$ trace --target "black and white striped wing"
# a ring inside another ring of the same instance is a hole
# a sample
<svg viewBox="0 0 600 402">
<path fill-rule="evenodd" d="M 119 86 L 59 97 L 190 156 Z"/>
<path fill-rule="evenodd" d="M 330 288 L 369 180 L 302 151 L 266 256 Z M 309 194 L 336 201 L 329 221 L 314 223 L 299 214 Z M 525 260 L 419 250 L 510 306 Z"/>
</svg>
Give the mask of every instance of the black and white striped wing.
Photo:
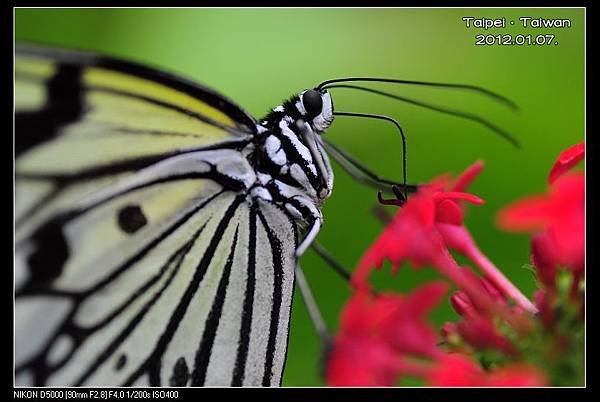
<svg viewBox="0 0 600 402">
<path fill-rule="evenodd" d="M 165 158 L 206 149 L 237 149 L 249 141 L 255 129 L 254 120 L 233 103 L 214 91 L 178 77 L 137 64 L 86 53 L 18 45 L 15 60 L 15 106 L 16 204 L 17 242 L 29 235 L 44 219 L 68 207 L 79 199 Z"/>
<path fill-rule="evenodd" d="M 279 385 L 285 360 L 293 285 L 296 239 L 295 225 L 279 207 L 268 203 L 249 204 L 244 195 L 221 190 L 207 180 L 205 193 L 186 208 L 180 216 L 148 235 L 148 240 L 136 244 L 122 244 L 111 251 L 111 261 L 101 264 L 108 256 L 104 252 L 94 269 L 71 266 L 49 287 L 32 290 L 18 300 L 16 313 L 17 353 L 17 383 L 60 385 L 149 385 L 193 386 L 212 385 Z M 84 222 L 72 222 L 73 230 L 68 229 L 69 241 L 85 235 Z M 84 270 L 86 278 L 82 278 L 78 270 Z"/>
<path fill-rule="evenodd" d="M 234 169 L 236 176 L 254 173 L 238 150 L 251 134 L 245 130 L 254 122 L 230 102 L 211 91 L 153 70 L 89 55 L 34 50 L 16 56 L 16 116 L 15 373 L 17 385 L 279 385 L 285 359 L 297 240 L 296 226 L 287 213 L 271 203 L 253 201 L 244 190 L 233 190 L 227 169 Z"/>
</svg>

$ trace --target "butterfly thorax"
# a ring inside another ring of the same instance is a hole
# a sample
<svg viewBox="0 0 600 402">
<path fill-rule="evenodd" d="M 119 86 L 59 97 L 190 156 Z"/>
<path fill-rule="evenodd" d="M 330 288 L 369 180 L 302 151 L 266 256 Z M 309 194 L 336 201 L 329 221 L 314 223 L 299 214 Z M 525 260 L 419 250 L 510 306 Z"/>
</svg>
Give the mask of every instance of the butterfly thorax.
<svg viewBox="0 0 600 402">
<path fill-rule="evenodd" d="M 257 125 L 257 145 L 252 155 L 260 184 L 268 191 L 275 201 L 281 202 L 292 214 L 305 221 L 309 216 L 317 214 L 320 206 L 330 195 L 333 187 L 333 175 L 330 163 L 324 148 L 321 136 L 325 129 L 329 127 L 333 119 L 331 98 L 328 93 L 319 93 L 321 100 L 319 110 L 312 110 L 307 101 L 306 92 L 318 92 L 311 89 L 293 97 L 274 108 Z"/>
<path fill-rule="evenodd" d="M 279 180 L 303 192 L 320 205 L 326 199 L 330 196 L 333 184 L 333 176 L 331 166 L 323 145 L 321 136 L 333 120 L 331 99 L 328 93 L 320 94 L 322 98 L 319 113 L 315 115 L 306 109 L 306 103 L 301 100 L 306 91 L 293 97 L 276 107 L 261 120 L 257 127 L 259 134 L 259 144 L 257 156 L 257 170 Z"/>
</svg>

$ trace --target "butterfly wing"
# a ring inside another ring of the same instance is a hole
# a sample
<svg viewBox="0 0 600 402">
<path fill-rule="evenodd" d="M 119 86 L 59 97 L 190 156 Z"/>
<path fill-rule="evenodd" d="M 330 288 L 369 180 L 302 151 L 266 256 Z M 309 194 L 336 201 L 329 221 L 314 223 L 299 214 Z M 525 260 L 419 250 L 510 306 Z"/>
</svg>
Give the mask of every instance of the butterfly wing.
<svg viewBox="0 0 600 402">
<path fill-rule="evenodd" d="M 17 384 L 104 385 L 279 385 L 285 359 L 297 238 L 295 222 L 281 208 L 266 202 L 253 202 L 244 191 L 232 189 L 227 176 L 228 168 L 252 176 L 253 170 L 239 150 L 252 139 L 255 121 L 231 102 L 212 91 L 167 74 L 132 64 L 87 54 L 35 48 L 18 49 L 15 67 L 16 140 L 15 351 Z"/>
<path fill-rule="evenodd" d="M 71 185 L 76 183 L 75 197 L 80 197 L 82 191 L 91 192 L 123 176 L 170 156 L 207 148 L 237 147 L 244 144 L 255 128 L 254 120 L 234 104 L 215 92 L 162 72 L 138 65 L 91 54 L 35 47 L 18 47 L 15 63 L 15 141 L 17 189 L 17 224 L 27 218 L 31 227 L 37 221 L 29 215 L 39 206 L 67 194 Z M 64 196 L 61 204 L 69 204 L 73 199 Z M 28 234 L 28 230 L 21 230 L 20 234 Z"/>
</svg>

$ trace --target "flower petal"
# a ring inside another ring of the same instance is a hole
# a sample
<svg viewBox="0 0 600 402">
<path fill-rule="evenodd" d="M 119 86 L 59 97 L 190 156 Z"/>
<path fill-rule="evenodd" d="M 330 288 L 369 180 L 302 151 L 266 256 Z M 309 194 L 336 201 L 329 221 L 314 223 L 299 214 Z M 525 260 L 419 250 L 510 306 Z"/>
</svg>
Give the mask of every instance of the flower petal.
<svg viewBox="0 0 600 402">
<path fill-rule="evenodd" d="M 474 362 L 466 356 L 461 354 L 449 354 L 442 357 L 437 365 L 428 376 L 427 381 L 431 386 L 470 386 L 479 385 L 484 374 L 482 369 Z"/>
<path fill-rule="evenodd" d="M 457 313 L 463 317 L 474 317 L 479 315 L 479 313 L 471 300 L 467 294 L 463 291 L 458 290 L 450 298 L 450 302 L 452 307 Z"/>
<path fill-rule="evenodd" d="M 556 252 L 554 248 L 550 237 L 545 233 L 541 233 L 534 236 L 531 243 L 531 256 L 532 264 L 536 267 L 537 275 L 540 280 L 548 289 L 555 289 L 555 284 L 557 269 L 557 263 Z"/>
<path fill-rule="evenodd" d="M 562 151 L 557 159 L 550 172 L 548 182 L 552 183 L 582 160 L 584 159 L 585 153 L 585 143 L 579 143 L 568 148 Z"/>
<path fill-rule="evenodd" d="M 374 342 L 368 338 L 355 338 L 345 337 L 336 339 L 331 352 L 327 359 L 326 378 L 327 384 L 331 386 L 392 386 L 396 382 L 398 373 L 401 367 L 400 360 L 386 344 L 381 342 Z"/>
<path fill-rule="evenodd" d="M 505 337 L 498 332 L 491 318 L 482 316 L 468 317 L 457 325 L 458 331 L 466 341 L 479 350 L 486 349 L 494 349 L 509 355 L 514 355 L 516 352 L 514 345 Z"/>
<path fill-rule="evenodd" d="M 551 219 L 549 202 L 547 196 L 532 196 L 520 200 L 506 206 L 498 213 L 496 221 L 499 227 L 506 230 L 527 232 L 544 229 L 549 224 Z"/>
<path fill-rule="evenodd" d="M 463 224 L 463 214 L 462 210 L 458 204 L 454 200 L 445 199 L 438 204 L 436 212 L 436 222 L 441 222 L 458 226 Z"/>
<path fill-rule="evenodd" d="M 455 181 L 452 187 L 451 186 L 451 191 L 460 192 L 464 192 L 468 187 L 471 183 L 478 175 L 482 170 L 484 166 L 484 162 L 482 160 L 478 160 L 473 164 L 466 169 Z"/>
<path fill-rule="evenodd" d="M 485 203 L 484 200 L 472 194 L 468 193 L 461 192 L 447 191 L 449 192 L 444 192 L 434 193 L 433 198 L 437 201 L 447 199 L 465 201 L 469 202 L 476 205 L 482 205 Z"/>
</svg>

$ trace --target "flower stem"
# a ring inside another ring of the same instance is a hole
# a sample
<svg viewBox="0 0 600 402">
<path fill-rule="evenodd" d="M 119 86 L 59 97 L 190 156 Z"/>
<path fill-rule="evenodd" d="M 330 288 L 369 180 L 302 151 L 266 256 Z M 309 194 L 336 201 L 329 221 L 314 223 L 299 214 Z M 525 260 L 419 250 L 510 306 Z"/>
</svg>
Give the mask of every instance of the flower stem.
<svg viewBox="0 0 600 402">
<path fill-rule="evenodd" d="M 458 265 L 449 252 L 445 252 L 436 258 L 435 265 L 441 273 L 454 282 L 457 286 L 465 291 L 473 300 L 479 306 L 491 313 L 499 315 L 501 317 L 514 328 L 520 330 L 526 330 L 529 326 L 526 318 L 517 315 L 508 309 L 493 300 L 473 278 L 465 274 L 463 268 Z"/>
<path fill-rule="evenodd" d="M 524 310 L 534 314 L 537 313 L 537 309 L 534 305 L 487 257 L 478 247 L 470 233 L 464 226 L 442 223 L 438 223 L 437 227 L 442 235 L 447 246 L 451 247 L 472 260 L 483 272 L 486 276 L 507 298 L 511 298 Z"/>
<path fill-rule="evenodd" d="M 537 309 L 533 303 L 493 264 L 485 254 L 483 254 L 473 243 L 473 247 L 469 247 L 467 256 L 479 266 L 489 280 L 509 298 L 511 298 L 523 309 L 533 314 L 537 313 Z"/>
</svg>

